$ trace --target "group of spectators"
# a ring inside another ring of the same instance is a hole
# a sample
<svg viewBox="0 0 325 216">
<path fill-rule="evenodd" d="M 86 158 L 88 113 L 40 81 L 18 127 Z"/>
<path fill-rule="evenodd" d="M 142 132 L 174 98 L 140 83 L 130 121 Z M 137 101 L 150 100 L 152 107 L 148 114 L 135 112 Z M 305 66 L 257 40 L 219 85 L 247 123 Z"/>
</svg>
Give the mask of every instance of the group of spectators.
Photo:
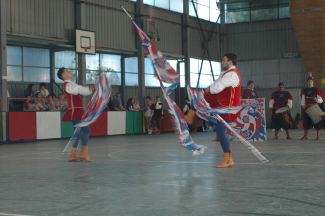
<svg viewBox="0 0 325 216">
<path fill-rule="evenodd" d="M 35 89 L 35 85 L 33 84 L 29 84 L 27 88 L 24 92 L 24 96 L 26 99 L 24 103 L 23 104 L 23 111 L 64 111 L 66 110 L 68 105 L 66 100 L 64 94 L 59 94 L 59 98 L 57 99 L 53 99 L 53 96 L 49 94 L 49 92 L 46 88 L 46 87 L 45 83 L 41 83 L 39 84 L 39 88 L 36 92 Z"/>
<path fill-rule="evenodd" d="M 128 99 L 126 105 L 126 109 L 122 104 L 121 95 L 120 93 L 116 93 L 118 94 L 114 95 L 113 99 L 110 99 L 109 104 L 108 102 L 106 110 L 111 111 L 141 111 L 145 109 L 145 107 L 140 107 L 139 100 L 140 99 L 136 99 L 130 98 Z"/>
<path fill-rule="evenodd" d="M 159 135 L 161 130 L 160 125 L 160 120 L 163 119 L 163 105 L 159 96 L 156 97 L 156 102 L 151 101 L 151 97 L 149 96 L 146 97 L 146 105 L 142 108 L 139 103 L 139 99 L 135 99 L 131 98 L 128 99 L 126 105 L 126 109 L 122 104 L 121 97 L 121 93 L 117 93 L 110 101 L 107 106 L 106 110 L 111 111 L 144 111 L 144 114 L 146 119 L 146 123 L 148 131 L 148 134 L 154 134 Z"/>
</svg>

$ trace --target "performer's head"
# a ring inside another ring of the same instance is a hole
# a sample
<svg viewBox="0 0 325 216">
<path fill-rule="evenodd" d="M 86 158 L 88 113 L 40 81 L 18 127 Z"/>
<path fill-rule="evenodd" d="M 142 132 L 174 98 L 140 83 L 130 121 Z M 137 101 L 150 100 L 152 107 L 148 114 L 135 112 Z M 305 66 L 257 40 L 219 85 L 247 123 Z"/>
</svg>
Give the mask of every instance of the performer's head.
<svg viewBox="0 0 325 216">
<path fill-rule="evenodd" d="M 187 97 L 185 97 L 185 101 L 188 102 L 189 102 L 189 98 Z"/>
<path fill-rule="evenodd" d="M 160 102 L 160 97 L 158 96 L 156 96 L 156 101 L 159 102 Z"/>
<path fill-rule="evenodd" d="M 150 96 L 146 96 L 146 101 L 149 102 L 151 101 L 151 97 Z"/>
<path fill-rule="evenodd" d="M 236 66 L 237 62 L 237 55 L 233 53 L 228 53 L 224 54 L 222 61 L 222 65 L 223 69 L 228 70 L 230 67 L 235 66 Z"/>
<path fill-rule="evenodd" d="M 73 74 L 72 76 L 72 72 L 68 70 L 63 67 L 59 69 L 57 73 L 58 78 L 62 80 L 72 80 Z"/>
<path fill-rule="evenodd" d="M 308 87 L 310 87 L 310 88 L 314 86 L 314 81 L 313 77 L 308 77 L 307 82 Z"/>
<path fill-rule="evenodd" d="M 247 83 L 247 87 L 250 89 L 254 89 L 254 82 L 251 80 L 250 79 Z"/>
<path fill-rule="evenodd" d="M 279 82 L 278 87 L 279 92 L 280 91 L 284 91 L 284 83 L 283 82 Z"/>
</svg>

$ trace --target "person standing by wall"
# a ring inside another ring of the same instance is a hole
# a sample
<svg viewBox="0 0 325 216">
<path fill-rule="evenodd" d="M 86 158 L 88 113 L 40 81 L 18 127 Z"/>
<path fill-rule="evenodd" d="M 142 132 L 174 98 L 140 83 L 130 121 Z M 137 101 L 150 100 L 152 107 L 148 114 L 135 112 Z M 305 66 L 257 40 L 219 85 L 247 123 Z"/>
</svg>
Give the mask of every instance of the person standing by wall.
<svg viewBox="0 0 325 216">
<path fill-rule="evenodd" d="M 146 96 L 146 101 L 145 114 L 146 122 L 148 130 L 148 134 L 152 134 L 152 130 L 151 121 L 153 112 L 154 111 L 150 109 L 152 108 L 150 108 L 153 103 L 150 96 Z"/>
<path fill-rule="evenodd" d="M 275 125 L 275 134 L 273 139 L 278 139 L 278 133 L 281 128 L 282 127 L 285 129 L 287 137 L 285 138 L 290 139 L 291 139 L 289 128 L 290 122 L 288 122 L 288 125 L 284 126 L 283 125 L 281 126 L 279 118 L 276 114 L 275 111 L 281 108 L 286 107 L 289 109 L 292 108 L 292 104 L 293 98 L 291 94 L 287 91 L 284 91 L 284 84 L 285 83 L 281 82 L 278 85 L 278 91 L 272 93 L 269 103 L 269 108 L 272 112 Z"/>
<path fill-rule="evenodd" d="M 153 115 L 151 121 L 152 128 L 152 132 L 159 136 L 160 132 L 160 121 L 163 117 L 163 104 L 162 104 L 159 96 L 156 96 L 156 103 L 153 103 L 150 108 L 152 111 L 153 109 Z"/>
<path fill-rule="evenodd" d="M 316 139 L 319 140 L 320 138 L 320 124 L 318 123 L 314 124 L 313 122 L 306 112 L 307 109 L 313 105 L 317 103 L 317 104 L 321 104 L 323 101 L 324 96 L 322 92 L 318 87 L 314 87 L 314 81 L 313 77 L 309 77 L 307 80 L 307 85 L 308 87 L 302 90 L 301 95 L 301 102 L 303 118 L 303 123 L 305 131 L 304 132 L 304 136 L 300 139 L 308 139 L 308 131 L 310 126 L 314 125 L 317 131 L 317 135 Z"/>
<path fill-rule="evenodd" d="M 258 98 L 258 94 L 257 93 L 254 89 L 254 85 L 255 86 L 253 81 L 251 80 L 249 80 L 247 84 L 247 89 L 244 90 L 243 94 L 242 99 L 245 99 Z"/>
<path fill-rule="evenodd" d="M 116 97 L 114 100 L 114 110 L 117 111 L 126 111 L 128 110 L 124 108 L 122 104 L 121 95 L 122 94 L 118 93 L 117 92 Z"/>
</svg>

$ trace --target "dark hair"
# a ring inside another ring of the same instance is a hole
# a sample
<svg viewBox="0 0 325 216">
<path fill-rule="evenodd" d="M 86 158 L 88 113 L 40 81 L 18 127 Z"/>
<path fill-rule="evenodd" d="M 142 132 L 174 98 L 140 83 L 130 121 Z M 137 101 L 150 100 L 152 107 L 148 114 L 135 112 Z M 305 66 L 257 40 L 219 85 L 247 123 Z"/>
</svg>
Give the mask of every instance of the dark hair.
<svg viewBox="0 0 325 216">
<path fill-rule="evenodd" d="M 156 99 L 160 98 L 160 96 L 156 96 Z"/>
<path fill-rule="evenodd" d="M 150 99 L 151 101 L 151 97 L 150 96 L 146 96 L 146 99 Z"/>
<path fill-rule="evenodd" d="M 29 84 L 26 90 L 31 91 L 29 92 L 33 91 L 32 88 L 34 85 L 35 84 Z"/>
<path fill-rule="evenodd" d="M 39 93 L 40 95 L 41 93 L 41 92 L 37 92 L 35 95 L 36 99 Z"/>
<path fill-rule="evenodd" d="M 185 100 L 189 100 L 189 98 L 187 97 L 185 97 Z"/>
<path fill-rule="evenodd" d="M 27 96 L 29 95 L 30 96 L 34 95 L 34 90 L 32 90 L 32 86 L 33 88 L 34 84 L 29 84 L 26 90 L 29 91 L 27 92 L 29 93 L 24 96 L 28 95 Z"/>
<path fill-rule="evenodd" d="M 129 98 L 127 102 L 127 108 L 129 111 L 129 105 L 134 104 L 132 102 L 133 98 Z"/>
<path fill-rule="evenodd" d="M 227 57 L 229 61 L 231 60 L 234 66 L 235 65 L 237 64 L 237 55 L 233 53 L 227 53 L 223 55 Z"/>
<path fill-rule="evenodd" d="M 46 84 L 44 83 L 40 83 L 39 86 L 40 87 L 44 86 L 45 88 L 46 86 Z"/>
<path fill-rule="evenodd" d="M 57 73 L 57 77 L 62 80 L 63 80 L 62 74 L 64 73 L 65 68 L 63 67 L 59 69 Z"/>
</svg>

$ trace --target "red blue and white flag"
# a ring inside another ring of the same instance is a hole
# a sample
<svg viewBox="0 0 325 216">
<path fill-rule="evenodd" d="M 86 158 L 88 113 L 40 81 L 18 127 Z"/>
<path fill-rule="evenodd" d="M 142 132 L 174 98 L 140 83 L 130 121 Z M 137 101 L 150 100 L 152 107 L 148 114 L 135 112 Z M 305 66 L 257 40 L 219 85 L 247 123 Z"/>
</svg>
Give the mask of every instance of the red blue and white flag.
<svg viewBox="0 0 325 216">
<path fill-rule="evenodd" d="M 81 122 L 74 126 L 77 127 L 84 127 L 89 125 L 96 121 L 102 112 L 106 107 L 107 103 L 109 102 L 109 98 L 111 93 L 111 89 L 109 81 L 105 74 L 103 73 L 100 77 L 98 82 L 96 85 L 95 91 L 89 103 L 88 103 L 83 116 L 82 117 Z"/>
<path fill-rule="evenodd" d="M 170 96 L 170 95 L 176 88 L 179 81 L 179 75 L 170 65 L 167 61 L 164 56 L 143 31 L 138 26 L 132 18 L 132 20 L 134 25 L 148 59 L 152 61 L 155 69 L 156 75 L 158 79 L 166 101 L 167 103 L 168 111 L 171 117 L 176 135 L 177 135 L 180 145 L 193 152 L 193 155 L 204 153 L 205 146 L 196 144 L 191 137 L 189 133 L 187 124 L 185 120 L 183 112 L 180 109 Z M 169 83 L 170 85 L 166 88 L 163 83 Z"/>
<path fill-rule="evenodd" d="M 154 66 L 157 77 L 160 82 L 161 88 L 164 94 L 164 97 L 167 102 L 168 108 L 168 112 L 170 113 L 174 127 L 174 131 L 178 136 L 179 141 L 182 146 L 192 151 L 195 156 L 204 152 L 205 146 L 201 145 L 195 144 L 189 134 L 187 125 L 182 112 L 177 105 L 171 98 L 170 95 L 176 88 L 179 81 L 179 74 L 171 67 L 162 54 L 149 38 L 139 27 L 125 9 L 121 6 L 126 13 L 131 18 L 144 49 L 147 56 L 152 62 Z M 240 107 L 225 109 L 212 109 L 208 103 L 205 100 L 201 90 L 188 88 L 190 97 L 195 100 L 194 103 L 198 116 L 216 123 L 219 121 L 223 123 L 230 131 L 234 133 L 243 144 L 250 149 L 253 154 L 262 162 L 267 162 L 267 159 L 251 144 L 244 139 L 225 121 L 218 114 L 225 114 L 236 113 L 242 108 Z M 170 83 L 169 87 L 164 86 L 163 82 Z"/>
</svg>

